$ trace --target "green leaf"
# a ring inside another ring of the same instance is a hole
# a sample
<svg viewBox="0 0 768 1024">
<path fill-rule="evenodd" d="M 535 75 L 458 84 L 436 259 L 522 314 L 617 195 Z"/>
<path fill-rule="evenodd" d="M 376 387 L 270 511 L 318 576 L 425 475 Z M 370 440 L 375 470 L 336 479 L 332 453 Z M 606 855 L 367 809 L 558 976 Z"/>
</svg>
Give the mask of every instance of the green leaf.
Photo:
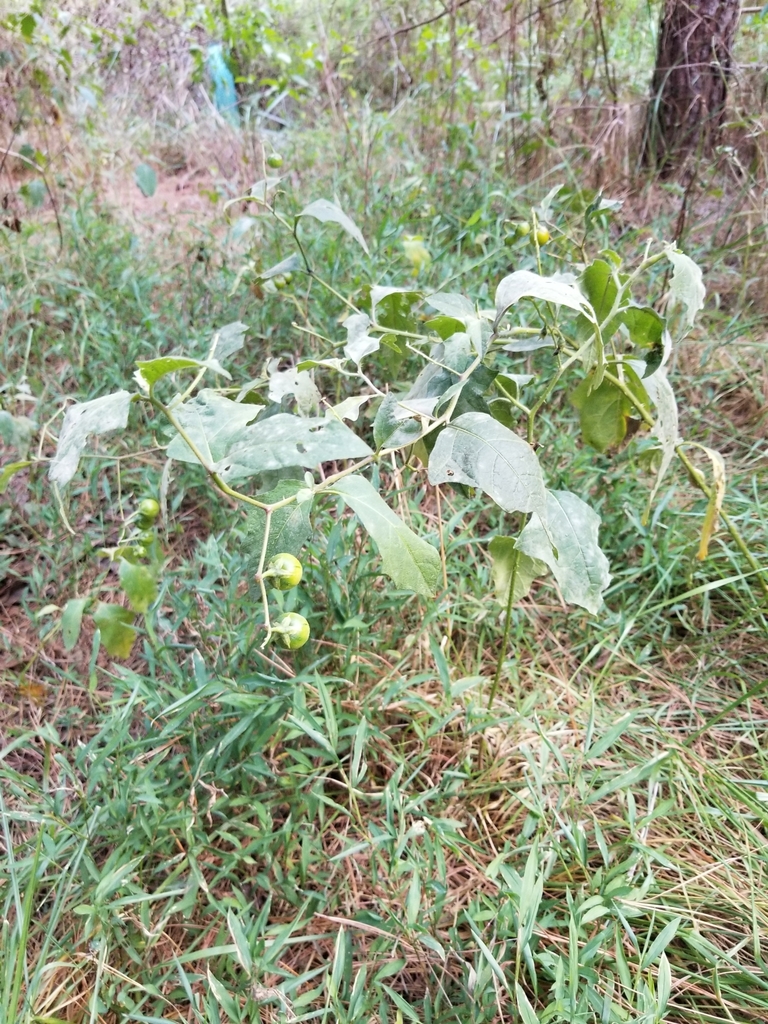
<svg viewBox="0 0 768 1024">
<path fill-rule="evenodd" d="M 403 406 L 400 401 L 404 396 L 389 392 L 382 401 L 376 414 L 373 425 L 374 439 L 377 450 L 384 448 L 400 448 L 414 443 L 421 436 L 422 428 L 418 420 L 413 418 L 413 413 L 407 409 L 407 400 Z"/>
<path fill-rule="evenodd" d="M 661 931 L 650 946 L 643 955 L 640 965 L 640 970 L 645 970 L 656 961 L 669 946 L 675 936 L 682 921 L 681 917 L 674 917 Z"/>
<path fill-rule="evenodd" d="M 539 1019 L 534 1010 L 525 992 L 518 982 L 515 985 L 517 1006 L 522 1024 L 540 1024 Z"/>
<path fill-rule="evenodd" d="M 323 223 L 336 223 L 348 234 L 359 243 L 365 252 L 369 255 L 369 249 L 360 230 L 351 219 L 336 204 L 324 199 L 320 199 L 309 204 L 298 214 L 297 218 L 309 216 Z"/>
<path fill-rule="evenodd" d="M 582 287 L 592 306 L 598 322 L 602 323 L 611 312 L 618 293 L 618 287 L 613 275 L 613 269 L 605 260 L 598 259 L 584 269 L 580 280 Z"/>
<path fill-rule="evenodd" d="M 157 187 L 157 177 L 153 168 L 148 163 L 141 163 L 136 166 L 134 173 L 135 182 L 144 196 L 148 198 L 153 196 Z"/>
<path fill-rule="evenodd" d="M 653 348 L 661 344 L 665 323 L 664 319 L 650 306 L 630 306 L 620 310 L 618 318 L 620 322 L 626 325 L 632 343 L 641 348 Z"/>
<path fill-rule="evenodd" d="M 548 570 L 545 563 L 526 554 L 516 547 L 517 543 L 515 538 L 497 536 L 492 539 L 489 545 L 489 551 L 492 561 L 492 576 L 497 600 L 504 605 L 508 602 L 510 583 L 514 571 L 515 577 L 513 592 L 513 603 L 517 603 L 529 593 L 533 580 L 546 574 Z"/>
<path fill-rule="evenodd" d="M 298 411 L 301 416 L 308 416 L 318 413 L 322 397 L 314 382 L 312 375 L 307 371 L 298 370 L 292 368 L 285 370 L 274 370 L 270 376 L 268 390 L 268 397 L 270 401 L 279 404 L 287 397 L 295 398 Z"/>
<path fill-rule="evenodd" d="M 229 1021 L 233 1022 L 242 1021 L 242 1016 L 240 1010 L 240 1003 L 228 990 L 211 972 L 210 967 L 207 967 L 207 979 L 210 991 L 216 1002 L 227 1015 Z"/>
<path fill-rule="evenodd" d="M 271 491 L 258 495 L 258 499 L 267 504 L 277 503 L 302 491 L 301 500 L 275 510 L 270 517 L 270 531 L 266 555 L 266 562 L 278 553 L 287 552 L 298 557 L 311 534 L 310 514 L 313 502 L 313 495 L 300 480 L 282 480 Z M 245 544 L 249 554 L 248 572 L 251 577 L 257 572 L 263 544 L 267 513 L 254 507 L 249 513 L 246 526 L 246 537 Z"/>
<path fill-rule="evenodd" d="M 683 326 L 686 331 L 693 325 L 697 312 L 703 308 L 706 294 L 702 271 L 692 259 L 669 244 L 665 250 L 667 257 L 672 264 L 674 269 L 670 284 L 670 295 L 673 300 L 682 304 L 684 308 Z"/>
<path fill-rule="evenodd" d="M 222 327 L 214 333 L 211 344 L 211 356 L 217 359 L 225 359 L 232 355 L 243 347 L 245 333 L 248 329 L 247 325 L 239 321 L 235 321 Z M 221 369 L 215 371 L 224 373 Z"/>
<path fill-rule="evenodd" d="M 301 418 L 287 414 L 277 414 L 262 421 L 258 421 L 242 431 L 239 439 L 218 462 L 216 468 L 226 482 L 244 479 L 270 470 L 299 466 L 311 469 L 323 462 L 366 457 L 373 453 L 368 445 L 337 418 Z"/>
<path fill-rule="evenodd" d="M 432 484 L 448 482 L 468 484 L 480 488 L 507 511 L 538 512 L 546 519 L 546 492 L 539 462 L 531 446 L 518 435 L 504 426 L 487 413 L 469 412 L 452 421 L 439 435 L 429 461 L 429 479 Z"/>
<path fill-rule="evenodd" d="M 383 500 L 371 484 L 362 476 L 352 474 L 333 485 L 332 492 L 339 494 L 358 516 L 366 529 L 378 546 L 384 571 L 394 582 L 397 587 L 414 591 L 425 596 L 433 596 L 437 586 L 441 565 L 440 556 L 436 549 L 411 531 Z"/>
<path fill-rule="evenodd" d="M 133 627 L 134 613 L 130 610 L 117 605 L 100 602 L 93 614 L 93 621 L 101 636 L 101 642 L 111 657 L 128 658 L 136 637 L 136 631 Z"/>
<path fill-rule="evenodd" d="M 59 436 L 59 442 L 49 470 L 50 479 L 59 486 L 64 486 L 71 480 L 77 470 L 81 454 L 85 446 L 89 435 L 99 435 L 115 430 L 122 430 L 127 426 L 129 407 L 132 396 L 129 392 L 122 390 L 115 393 L 71 406 L 67 409 Z"/>
<path fill-rule="evenodd" d="M 36 178 L 21 186 L 19 190 L 30 208 L 37 209 L 43 205 L 47 194 L 47 189 L 44 181 L 40 178 Z"/>
<path fill-rule="evenodd" d="M 546 491 L 546 532 L 538 515 L 534 514 L 522 532 L 517 545 L 522 552 L 545 563 L 552 571 L 560 587 L 564 600 L 597 614 L 603 603 L 602 595 L 611 580 L 608 561 L 598 545 L 598 533 L 601 517 L 576 495 L 566 491 Z"/>
<path fill-rule="evenodd" d="M 203 456 L 208 467 L 213 468 L 225 455 L 227 451 L 243 434 L 247 424 L 251 423 L 259 414 L 260 407 L 250 404 L 237 403 L 210 389 L 202 389 L 194 399 L 173 409 L 173 415 Z M 171 459 L 196 464 L 198 460 L 181 435 L 176 435 L 169 444 L 166 454 Z"/>
<path fill-rule="evenodd" d="M 166 356 L 147 361 L 137 360 L 138 373 L 147 386 L 152 386 L 165 375 L 184 369 L 193 369 L 208 368 L 230 380 L 231 376 L 219 363 L 216 359 L 199 360 L 187 357 Z"/>
<path fill-rule="evenodd" d="M 421 293 L 413 290 L 384 286 L 375 286 L 371 291 L 372 315 L 377 324 L 391 330 L 418 333 L 418 325 L 411 313 L 412 306 L 422 298 Z M 399 347 L 403 344 L 395 339 Z"/>
<path fill-rule="evenodd" d="M 590 321 L 595 323 L 595 315 L 589 302 L 574 285 L 554 278 L 545 278 L 529 270 L 519 270 L 502 279 L 497 288 L 495 299 L 497 315 L 497 324 L 508 309 L 524 297 L 536 298 L 559 305 L 563 305 L 587 316 Z"/>
<path fill-rule="evenodd" d="M 582 435 L 585 442 L 599 452 L 618 446 L 626 435 L 629 418 L 638 409 L 648 410 L 649 397 L 646 389 L 634 370 L 626 363 L 621 367 L 625 382 L 635 398 L 634 405 L 615 384 L 604 380 L 597 388 L 592 388 L 593 378 L 588 377 L 578 385 L 571 396 L 572 403 L 579 412 Z"/>
<path fill-rule="evenodd" d="M 0 471 L 0 494 L 4 493 L 12 477 L 18 472 L 33 464 L 27 460 L 23 460 L 4 465 Z"/>
<path fill-rule="evenodd" d="M 448 316 L 441 315 L 426 322 L 424 326 L 430 329 L 439 335 L 442 340 L 447 340 L 457 333 L 466 332 L 466 326 L 464 322 Z"/>
<path fill-rule="evenodd" d="M 62 639 L 66 651 L 71 651 L 76 644 L 80 633 L 84 610 L 91 598 L 84 598 L 75 598 L 68 600 L 62 612 L 61 623 Z"/>
<path fill-rule="evenodd" d="M 133 563 L 125 559 L 121 559 L 119 574 L 121 586 L 135 612 L 145 614 L 157 596 L 157 585 L 154 575 L 147 566 Z"/>
</svg>

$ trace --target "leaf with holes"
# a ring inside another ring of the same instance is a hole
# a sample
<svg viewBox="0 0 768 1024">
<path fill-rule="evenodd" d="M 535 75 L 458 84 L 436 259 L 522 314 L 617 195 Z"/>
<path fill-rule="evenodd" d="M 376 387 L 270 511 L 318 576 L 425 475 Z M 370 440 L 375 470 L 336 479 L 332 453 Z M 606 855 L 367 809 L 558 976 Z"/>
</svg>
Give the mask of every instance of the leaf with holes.
<svg viewBox="0 0 768 1024">
<path fill-rule="evenodd" d="M 213 468 L 242 434 L 247 425 L 259 415 L 260 407 L 249 404 L 238 403 L 224 397 L 211 389 L 202 389 L 194 399 L 172 409 L 172 414 L 202 456 L 207 469 Z M 169 458 L 198 465 L 199 460 L 183 438 L 178 433 L 170 443 L 166 453 Z"/>
<path fill-rule="evenodd" d="M 240 480 L 272 470 L 300 466 L 311 469 L 323 462 L 363 458 L 372 454 L 370 447 L 341 421 L 335 418 L 301 418 L 287 414 L 278 414 L 252 424 L 243 430 L 238 439 L 216 465 L 216 470 L 226 482 Z"/>
</svg>

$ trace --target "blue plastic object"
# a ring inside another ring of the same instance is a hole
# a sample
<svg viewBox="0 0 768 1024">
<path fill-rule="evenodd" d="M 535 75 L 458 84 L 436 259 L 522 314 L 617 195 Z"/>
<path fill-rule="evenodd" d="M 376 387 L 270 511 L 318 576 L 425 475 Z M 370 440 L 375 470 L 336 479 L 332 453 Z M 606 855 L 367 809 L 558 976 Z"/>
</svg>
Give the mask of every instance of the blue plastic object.
<svg viewBox="0 0 768 1024">
<path fill-rule="evenodd" d="M 216 107 L 229 122 L 239 126 L 240 120 L 237 104 L 237 97 L 234 79 L 224 57 L 222 44 L 218 43 L 209 46 L 207 60 L 208 68 L 214 88 L 214 102 Z"/>
</svg>

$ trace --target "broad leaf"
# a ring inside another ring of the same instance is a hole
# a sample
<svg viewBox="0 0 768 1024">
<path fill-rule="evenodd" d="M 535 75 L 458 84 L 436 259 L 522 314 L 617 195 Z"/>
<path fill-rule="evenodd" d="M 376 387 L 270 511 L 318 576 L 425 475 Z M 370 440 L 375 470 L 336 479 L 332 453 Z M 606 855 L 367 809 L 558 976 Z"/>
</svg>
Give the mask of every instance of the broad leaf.
<svg viewBox="0 0 768 1024">
<path fill-rule="evenodd" d="M 152 167 L 146 163 L 139 163 L 134 170 L 134 177 L 137 185 L 144 196 L 148 198 L 153 196 L 157 187 L 157 178 L 156 173 Z"/>
<path fill-rule="evenodd" d="M 466 317 L 472 317 L 476 316 L 475 307 L 471 300 L 460 294 L 454 293 L 437 292 L 427 296 L 426 300 L 434 309 L 448 317 L 462 321 Z"/>
<path fill-rule="evenodd" d="M 594 310 L 598 322 L 602 323 L 610 313 L 612 309 L 618 294 L 618 288 L 613 275 L 613 269 L 605 260 L 598 259 L 584 269 L 580 280 L 582 287 Z"/>
<path fill-rule="evenodd" d="M 526 554 L 516 547 L 517 542 L 515 538 L 497 536 L 492 539 L 489 545 L 489 551 L 492 561 L 492 575 L 496 597 L 499 602 L 505 606 L 509 598 L 510 583 L 514 572 L 513 603 L 517 603 L 529 593 L 533 580 L 543 575 L 548 571 L 545 563 Z"/>
<path fill-rule="evenodd" d="M 554 278 L 546 278 L 528 270 L 519 270 L 501 280 L 497 288 L 495 300 L 498 322 L 509 308 L 521 299 L 526 297 L 539 299 L 559 305 L 563 305 L 587 316 L 591 322 L 595 322 L 595 316 L 589 302 L 574 285 Z"/>
<path fill-rule="evenodd" d="M 148 387 L 153 385 L 167 374 L 186 369 L 196 369 L 207 368 L 231 381 L 231 376 L 220 364 L 217 359 L 199 360 L 187 357 L 167 356 L 148 361 L 140 360 L 136 363 L 141 380 L 138 383 L 145 382 Z"/>
<path fill-rule="evenodd" d="M 693 325 L 697 312 L 703 308 L 706 292 L 704 284 L 702 271 L 692 259 L 670 245 L 666 249 L 666 254 L 674 268 L 670 284 L 670 294 L 672 299 L 682 304 L 684 308 L 683 326 L 686 331 Z"/>
<path fill-rule="evenodd" d="M 94 612 L 93 617 L 94 624 L 100 633 L 101 642 L 111 657 L 128 658 L 137 634 L 132 625 L 134 618 L 134 613 L 130 610 L 117 605 L 100 602 Z"/>
<path fill-rule="evenodd" d="M 131 394 L 122 390 L 118 392 L 69 407 L 65 415 L 56 452 L 51 463 L 49 473 L 50 479 L 59 486 L 64 486 L 71 480 L 77 470 L 79 460 L 89 435 L 99 435 L 115 430 L 123 430 L 127 425 Z"/>
<path fill-rule="evenodd" d="M 431 596 L 435 593 L 441 568 L 440 556 L 437 550 L 410 530 L 405 524 L 388 506 L 369 482 L 361 476 L 351 475 L 333 485 L 333 492 L 339 494 L 358 516 L 366 529 L 378 546 L 384 571 L 394 582 L 397 587 L 414 591 L 425 596 Z"/>
<path fill-rule="evenodd" d="M 362 458 L 372 454 L 370 447 L 342 422 L 334 418 L 303 418 L 281 413 L 255 423 L 241 431 L 238 442 L 231 446 L 215 467 L 225 481 L 241 480 L 271 470 L 299 466 L 311 469 L 323 462 Z"/>
<path fill-rule="evenodd" d="M 443 341 L 446 341 L 457 333 L 466 332 L 466 324 L 461 320 L 448 316 L 442 315 L 425 322 L 424 326 L 438 334 Z"/>
<path fill-rule="evenodd" d="M 75 598 L 68 600 L 62 612 L 61 623 L 62 638 L 65 650 L 71 651 L 76 644 L 80 634 L 83 614 L 85 609 L 91 598 L 85 597 L 83 598 Z"/>
<path fill-rule="evenodd" d="M 291 369 L 283 371 L 274 371 L 269 378 L 268 396 L 271 402 L 280 403 L 282 399 L 291 396 L 295 398 L 298 411 L 303 417 L 315 414 L 319 411 L 321 396 L 309 372 Z"/>
<path fill-rule="evenodd" d="M 418 325 L 411 314 L 411 307 L 422 298 L 421 293 L 415 290 L 384 286 L 374 286 L 371 291 L 372 317 L 379 326 L 385 327 L 391 330 L 417 332 Z"/>
<path fill-rule="evenodd" d="M 619 321 L 627 326 L 631 342 L 641 348 L 653 348 L 661 343 L 665 324 L 664 319 L 651 307 L 631 306 L 621 310 L 618 317 Z"/>
<path fill-rule="evenodd" d="M 546 532 L 538 515 L 533 515 L 521 534 L 517 546 L 525 554 L 546 564 L 552 571 L 560 587 L 564 599 L 596 614 L 603 604 L 602 594 L 610 582 L 609 564 L 598 543 L 598 532 L 601 520 L 599 515 L 574 494 L 566 491 L 548 491 L 546 495 Z"/>
<path fill-rule="evenodd" d="M 364 251 L 369 255 L 369 249 L 360 230 L 347 214 L 346 214 L 335 204 L 323 198 L 310 203 L 296 217 L 311 217 L 323 223 L 335 223 L 360 244 Z"/>
<path fill-rule="evenodd" d="M 267 504 L 279 502 L 288 497 L 299 494 L 299 500 L 275 510 L 270 517 L 270 529 L 265 562 L 278 553 L 286 552 L 298 556 L 311 534 L 310 514 L 313 502 L 313 495 L 300 480 L 284 480 L 268 493 L 259 494 L 258 499 Z M 264 540 L 266 513 L 260 509 L 254 508 L 249 512 L 246 529 L 246 546 L 249 553 L 248 572 L 250 579 L 257 572 Z"/>
<path fill-rule="evenodd" d="M 504 426 L 487 413 L 469 412 L 452 421 L 439 435 L 429 461 L 429 479 L 432 484 L 447 482 L 468 484 L 480 488 L 507 511 L 538 512 L 546 519 L 546 492 L 539 462 L 531 446 L 518 435 Z"/>
<path fill-rule="evenodd" d="M 133 610 L 138 613 L 145 614 L 157 596 L 157 585 L 154 575 L 147 566 L 136 564 L 125 559 L 121 559 L 119 574 L 120 584 Z"/>
<path fill-rule="evenodd" d="M 203 389 L 194 399 L 173 409 L 173 415 L 202 456 L 207 468 L 213 468 L 243 433 L 247 424 L 254 420 L 261 410 L 259 406 L 234 402 L 209 389 Z M 168 458 L 195 464 L 200 461 L 178 433 L 170 443 L 166 453 Z"/>
<path fill-rule="evenodd" d="M 592 380 L 588 377 L 576 388 L 570 400 L 579 412 L 583 440 L 600 453 L 619 445 L 625 438 L 630 417 L 637 408 L 648 409 L 648 396 L 636 373 L 628 364 L 624 364 L 622 370 L 626 384 L 632 391 L 636 400 L 634 405 L 615 384 L 604 380 L 597 388 L 591 388 Z"/>
<path fill-rule="evenodd" d="M 353 361 L 358 366 L 364 357 L 373 353 L 378 350 L 381 338 L 369 336 L 367 332 L 371 322 L 367 314 L 360 313 L 349 316 L 344 322 L 344 326 L 347 332 L 347 342 L 344 349 L 344 355 Z"/>
<path fill-rule="evenodd" d="M 343 420 L 358 421 L 362 407 L 375 396 L 366 394 L 367 395 L 350 396 L 336 405 L 326 409 L 325 414 L 326 418 L 335 418 Z"/>
</svg>

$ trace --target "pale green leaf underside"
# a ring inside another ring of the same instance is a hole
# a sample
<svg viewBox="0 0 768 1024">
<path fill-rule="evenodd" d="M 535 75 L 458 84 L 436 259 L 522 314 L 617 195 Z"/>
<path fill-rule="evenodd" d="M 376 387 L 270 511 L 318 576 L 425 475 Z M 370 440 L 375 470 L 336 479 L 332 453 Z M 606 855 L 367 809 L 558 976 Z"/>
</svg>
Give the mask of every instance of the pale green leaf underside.
<svg viewBox="0 0 768 1024">
<path fill-rule="evenodd" d="M 564 491 L 547 491 L 546 533 L 538 516 L 534 515 L 524 529 L 518 541 L 518 548 L 526 554 L 545 563 L 551 570 L 560 587 L 564 600 L 585 608 L 596 615 L 603 603 L 602 594 L 610 582 L 609 563 L 598 544 L 598 532 L 601 521 L 600 516 L 574 494 Z M 553 551 L 553 542 L 557 552 Z"/>
<path fill-rule="evenodd" d="M 203 389 L 194 399 L 173 409 L 173 415 L 203 457 L 207 467 L 212 468 L 226 453 L 228 449 L 241 435 L 246 425 L 258 415 L 261 407 L 234 402 L 209 389 Z M 166 453 L 169 458 L 191 463 L 200 462 L 187 444 L 178 433 L 172 440 Z"/>
<path fill-rule="evenodd" d="M 301 418 L 287 414 L 277 414 L 255 423 L 241 431 L 239 439 L 217 463 L 216 470 L 226 482 L 243 479 L 271 470 L 299 466 L 311 469 L 323 462 L 366 457 L 372 453 L 368 445 L 342 422 L 334 418 Z"/>
<path fill-rule="evenodd" d="M 440 556 L 436 549 L 412 532 L 398 516 L 393 512 L 371 484 L 362 476 L 354 475 L 345 478 L 333 486 L 333 492 L 339 494 L 358 516 L 366 529 L 377 545 L 381 554 L 383 570 L 393 581 L 397 587 L 414 591 L 425 596 L 432 596 L 436 589 L 441 568 Z"/>
<path fill-rule="evenodd" d="M 57 448 L 49 469 L 50 479 L 59 486 L 64 486 L 71 480 L 77 470 L 79 460 L 89 435 L 99 435 L 115 430 L 124 429 L 127 425 L 131 394 L 124 389 L 115 393 L 69 407 L 64 418 Z"/>
<path fill-rule="evenodd" d="M 533 580 L 547 573 L 547 564 L 533 558 L 516 548 L 516 538 L 497 536 L 490 541 L 489 550 L 492 561 L 492 577 L 497 600 L 505 606 L 508 600 L 510 584 L 514 570 L 513 604 L 518 602 L 529 593 Z M 515 558 L 518 564 L 515 569 Z"/>
<path fill-rule="evenodd" d="M 480 488 L 507 511 L 537 512 L 546 520 L 546 492 L 539 462 L 531 446 L 518 435 L 486 413 L 469 412 L 460 416 L 440 433 L 429 461 L 429 479 L 432 484 L 448 482 L 466 484 Z"/>
<path fill-rule="evenodd" d="M 694 261 L 685 254 L 669 246 L 666 250 L 666 254 L 674 269 L 670 283 L 670 297 L 684 306 L 684 325 L 686 330 L 692 326 L 697 312 L 703 308 L 706 292 L 704 284 L 702 271 Z"/>
</svg>

